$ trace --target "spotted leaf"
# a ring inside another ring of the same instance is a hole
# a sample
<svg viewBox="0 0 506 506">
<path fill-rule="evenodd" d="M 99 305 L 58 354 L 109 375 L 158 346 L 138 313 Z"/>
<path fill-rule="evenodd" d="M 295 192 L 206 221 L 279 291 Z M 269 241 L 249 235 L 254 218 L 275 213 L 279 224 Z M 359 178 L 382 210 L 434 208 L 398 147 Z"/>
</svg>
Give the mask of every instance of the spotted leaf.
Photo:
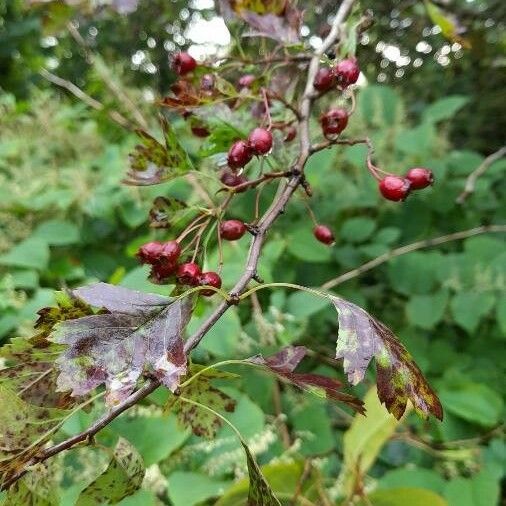
<svg viewBox="0 0 506 506">
<path fill-rule="evenodd" d="M 158 196 L 154 200 L 151 208 L 149 212 L 150 226 L 153 228 L 162 228 L 167 229 L 172 227 L 176 224 L 185 219 L 191 214 L 195 213 L 195 208 L 189 206 L 181 200 L 174 198 L 167 198 L 162 196 Z"/>
</svg>

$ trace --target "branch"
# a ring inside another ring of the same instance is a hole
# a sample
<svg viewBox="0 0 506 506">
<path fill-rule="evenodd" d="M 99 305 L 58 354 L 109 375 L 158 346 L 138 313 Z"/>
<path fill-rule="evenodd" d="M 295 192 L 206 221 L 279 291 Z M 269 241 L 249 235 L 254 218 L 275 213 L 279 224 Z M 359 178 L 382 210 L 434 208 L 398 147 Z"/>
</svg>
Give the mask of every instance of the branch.
<svg viewBox="0 0 506 506">
<path fill-rule="evenodd" d="M 335 278 L 328 281 L 321 286 L 322 289 L 330 289 L 351 279 L 357 277 L 363 273 L 372 269 L 398 256 L 422 249 L 438 245 L 452 241 L 465 239 L 477 235 L 488 233 L 499 233 L 506 232 L 506 225 L 489 225 L 466 230 L 426 240 L 420 241 L 394 249 L 367 262 L 357 268 L 347 272 Z"/>
<path fill-rule="evenodd" d="M 459 204 L 463 204 L 468 197 L 475 191 L 475 186 L 477 181 L 479 177 L 483 175 L 486 171 L 493 163 L 501 158 L 506 155 L 506 146 L 503 146 L 502 148 L 485 158 L 481 164 L 468 176 L 463 192 L 457 197 L 456 202 Z"/>
</svg>

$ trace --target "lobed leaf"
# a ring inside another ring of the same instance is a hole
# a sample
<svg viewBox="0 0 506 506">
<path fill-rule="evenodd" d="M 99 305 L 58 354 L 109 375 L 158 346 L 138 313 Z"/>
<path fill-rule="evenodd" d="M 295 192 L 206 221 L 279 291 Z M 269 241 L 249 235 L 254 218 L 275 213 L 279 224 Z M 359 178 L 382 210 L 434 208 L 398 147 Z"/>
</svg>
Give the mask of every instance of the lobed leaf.
<svg viewBox="0 0 506 506">
<path fill-rule="evenodd" d="M 149 212 L 150 226 L 153 228 L 170 228 L 182 220 L 195 211 L 195 209 L 187 206 L 187 204 L 180 200 L 175 198 L 168 198 L 161 196 L 159 196 L 154 199 L 153 204 Z"/>
<path fill-rule="evenodd" d="M 336 351 L 336 358 L 343 358 L 343 366 L 350 382 L 356 384 L 363 380 L 367 367 L 374 356 L 376 362 L 378 393 L 379 398 L 396 418 L 400 419 L 405 411 L 408 399 L 412 402 L 416 411 L 425 416 L 432 414 L 441 420 L 443 416 L 442 406 L 437 396 L 426 380 L 411 356 L 389 328 L 361 308 L 350 302 L 335 296 L 330 297 L 338 313 L 339 329 Z"/>
<path fill-rule="evenodd" d="M 98 283 L 72 292 L 91 305 L 107 309 L 108 313 L 92 315 L 59 324 L 52 333 L 51 341 L 68 346 L 56 361 L 60 372 L 57 383 L 59 391 L 72 390 L 72 396 L 84 395 L 104 383 L 106 387 L 106 401 L 109 405 L 121 402 L 134 390 L 137 381 L 144 372 L 152 374 L 173 392 L 177 387 L 180 377 L 186 373 L 186 358 L 183 347 L 182 333 L 190 318 L 191 304 L 187 299 L 176 300 L 151 294 L 147 294 L 103 283 Z"/>
</svg>

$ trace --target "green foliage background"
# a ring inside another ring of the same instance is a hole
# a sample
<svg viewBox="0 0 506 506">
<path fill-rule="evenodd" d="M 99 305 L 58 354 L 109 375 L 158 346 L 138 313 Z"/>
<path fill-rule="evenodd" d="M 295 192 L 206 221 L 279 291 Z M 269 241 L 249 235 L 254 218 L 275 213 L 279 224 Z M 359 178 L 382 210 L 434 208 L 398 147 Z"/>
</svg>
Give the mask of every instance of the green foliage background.
<svg viewBox="0 0 506 506">
<path fill-rule="evenodd" d="M 506 317 L 506 252 L 502 234 L 487 234 L 400 256 L 335 288 L 336 292 L 370 311 L 394 329 L 438 391 L 445 410 L 444 423 L 421 421 L 411 414 L 400 426 L 371 400 L 369 418 L 353 421 L 349 412 L 278 385 L 269 377 L 246 369 L 226 392 L 238 402 L 231 419 L 251 446 L 275 492 L 293 494 L 307 459 L 315 463 L 303 495 L 319 504 L 315 490 L 323 484 L 338 494 L 346 485 L 335 480 L 353 462 L 351 449 L 363 444 L 362 460 L 371 460 L 365 468 L 372 504 L 447 504 L 451 506 L 492 506 L 498 504 L 505 466 L 506 446 L 503 439 Z M 0 100 L 0 336 L 30 335 L 36 310 L 54 303 L 53 289 L 102 280 L 137 289 L 166 293 L 167 287 L 151 286 L 133 256 L 138 245 L 154 235 L 145 220 L 153 198 L 160 194 L 196 201 L 190 186 L 180 180 L 154 188 L 137 189 L 121 186 L 128 154 L 137 140 L 111 123 L 105 113 L 120 106 L 59 25 L 48 27 L 38 9 L 26 16 L 22 3 L 14 0 L 2 8 Z M 374 37 L 413 48 L 418 32 L 391 32 L 392 13 L 380 10 L 371 45 L 361 48 L 369 84 L 359 92 L 358 110 L 347 131 L 350 138 L 367 132 L 373 140 L 381 165 L 396 173 L 416 164 L 433 168 L 437 183 L 430 191 L 414 195 L 399 206 L 382 201 L 363 167 L 364 151 L 361 146 L 323 151 L 310 160 L 306 173 L 316 195 L 314 209 L 319 219 L 335 229 L 338 243 L 331 249 L 314 242 L 305 207 L 296 198 L 274 228 L 262 256 L 260 275 L 267 281 L 282 281 L 317 286 L 398 246 L 486 224 L 505 223 L 505 159 L 495 162 L 478 182 L 476 191 L 462 207 L 455 203 L 468 175 L 504 140 L 499 118 L 472 104 L 494 103 L 502 85 L 492 65 L 485 85 L 474 89 L 472 76 L 483 71 L 480 61 L 494 62 L 505 42 L 499 38 L 500 15 L 492 27 L 473 23 L 472 35 L 487 33 L 487 44 L 474 46 L 443 69 L 432 60 L 398 79 L 389 74 L 385 84 L 376 84 L 378 55 L 374 53 Z M 121 505 L 171 504 L 181 506 L 212 503 L 225 492 L 217 505 L 243 504 L 245 463 L 230 430 L 224 427 L 214 441 L 201 440 L 176 424 L 175 416 L 162 413 L 163 397 L 158 393 L 99 433 L 98 441 L 112 447 L 120 435 L 135 445 L 149 469 L 142 489 Z M 271 351 L 289 343 L 306 344 L 318 352 L 305 367 L 341 378 L 340 370 L 318 357 L 333 355 L 337 319 L 332 308 L 307 294 L 278 290 L 259 294 L 260 310 L 248 306 L 229 311 L 205 339 L 195 358 L 202 362 Z M 126 17 L 105 10 L 95 17 L 81 17 L 82 26 L 100 28 L 95 50 L 113 68 L 112 75 L 156 126 L 155 107 L 143 97 L 165 91 L 172 80 L 162 37 L 184 31 L 183 2 L 160 5 L 142 1 L 137 11 Z M 72 505 L 80 490 L 94 479 L 102 457 L 93 449 L 82 449 L 62 456 L 61 505 Z M 98 113 L 49 85 L 37 74 L 49 57 L 62 60 L 57 73 L 77 83 L 107 105 Z M 247 249 L 247 238 L 225 247 L 224 285 L 228 287 L 240 274 Z M 150 37 L 157 38 L 156 50 L 146 51 L 159 70 L 154 75 L 130 68 L 129 57 Z M 62 432 L 73 435 L 99 415 L 95 408 L 67 421 Z M 201 147 L 183 123 L 175 123 L 179 135 L 195 159 Z M 251 219 L 252 200 L 246 194 L 230 211 L 237 218 Z M 277 403 L 281 405 L 293 446 L 283 446 Z M 48 29 L 58 34 L 59 44 L 50 50 L 38 44 Z M 210 311 L 212 303 L 202 301 L 191 329 Z M 70 14 L 56 2 L 53 18 L 64 24 Z M 362 397 L 375 380 L 371 371 L 366 386 L 355 389 Z M 427 41 L 444 46 L 443 36 L 431 34 Z M 153 19 L 177 20 L 170 29 Z M 432 26 L 422 15 L 416 25 Z M 214 251 L 206 261 L 214 266 Z"/>
</svg>

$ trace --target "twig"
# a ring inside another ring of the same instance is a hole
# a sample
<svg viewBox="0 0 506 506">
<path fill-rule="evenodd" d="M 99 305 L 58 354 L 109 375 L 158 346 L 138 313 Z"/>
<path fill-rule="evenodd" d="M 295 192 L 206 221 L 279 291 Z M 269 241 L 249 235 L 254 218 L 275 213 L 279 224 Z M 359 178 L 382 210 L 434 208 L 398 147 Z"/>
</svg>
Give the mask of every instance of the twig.
<svg viewBox="0 0 506 506">
<path fill-rule="evenodd" d="M 463 192 L 457 197 L 456 202 L 459 204 L 463 204 L 468 197 L 475 191 L 475 186 L 477 181 L 479 177 L 481 177 L 492 164 L 506 155 L 506 146 L 503 146 L 502 148 L 488 156 L 483 161 L 467 178 Z"/>
<path fill-rule="evenodd" d="M 282 410 L 281 393 L 280 385 L 278 379 L 275 378 L 273 388 L 273 401 L 274 407 L 276 414 L 276 420 L 278 424 L 280 430 L 282 442 L 285 449 L 286 450 L 290 449 L 291 445 L 291 440 L 289 431 L 286 424 L 284 420 L 284 415 Z"/>
<path fill-rule="evenodd" d="M 329 289 L 334 287 L 360 275 L 365 272 L 370 270 L 398 256 L 422 249 L 452 241 L 465 239 L 477 235 L 487 233 L 497 233 L 506 232 L 506 225 L 488 225 L 474 228 L 430 239 L 420 241 L 394 249 L 367 262 L 357 268 L 347 272 L 335 278 L 328 281 L 321 286 L 322 289 Z"/>
</svg>

